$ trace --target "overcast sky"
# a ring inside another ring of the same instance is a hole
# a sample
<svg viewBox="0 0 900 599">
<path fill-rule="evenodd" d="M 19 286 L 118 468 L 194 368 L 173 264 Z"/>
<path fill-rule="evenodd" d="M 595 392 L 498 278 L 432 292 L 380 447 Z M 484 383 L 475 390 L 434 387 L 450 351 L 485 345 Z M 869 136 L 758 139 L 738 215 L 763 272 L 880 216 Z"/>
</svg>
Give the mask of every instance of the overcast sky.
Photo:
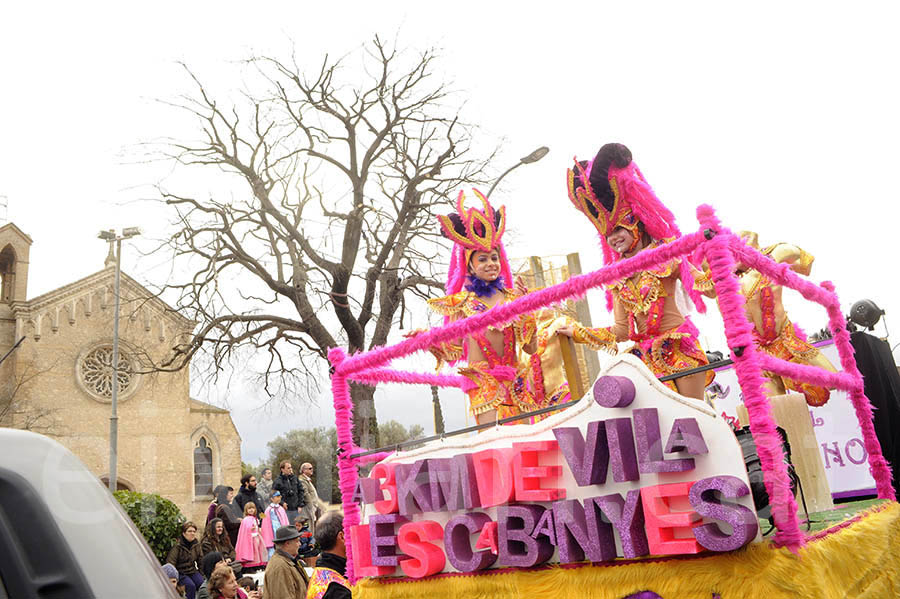
<svg viewBox="0 0 900 599">
<path fill-rule="evenodd" d="M 567 204 L 563 176 L 574 155 L 589 159 L 604 142 L 624 141 L 662 200 L 676 213 L 683 231 L 694 230 L 696 205 L 711 202 L 729 228 L 758 230 L 762 243 L 791 240 L 817 256 L 812 279 L 834 281 L 847 311 L 854 301 L 869 297 L 887 311 L 888 324 L 900 328 L 900 301 L 895 273 L 898 207 L 895 173 L 900 160 L 897 11 L 895 3 L 781 2 L 741 4 L 714 2 L 519 3 L 457 2 L 431 9 L 427 3 L 268 3 L 4 3 L 0 15 L 0 192 L 8 198 L 8 217 L 33 238 L 29 279 L 30 298 L 101 269 L 107 248 L 95 235 L 101 228 L 141 225 L 148 239 L 164 237 L 170 213 L 146 199 L 160 174 L 158 167 L 128 164 L 140 142 L 188 134 L 184 118 L 156 102 L 191 90 L 178 61 L 184 61 L 219 91 L 237 87 L 233 62 L 253 52 L 287 57 L 293 44 L 300 59 L 316 65 L 326 52 L 336 56 L 352 52 L 378 32 L 410 49 L 441 48 L 438 70 L 466 98 L 466 115 L 483 127 L 486 138 L 504 142 L 498 173 L 541 144 L 552 148 L 546 159 L 514 171 L 491 197 L 506 205 L 512 230 L 508 246 L 511 255 L 580 253 L 585 270 L 601 266 L 594 228 Z M 330 396 L 292 413 L 258 410 L 259 395 L 250 385 L 235 385 L 225 393 L 201 398 L 228 403 L 243 439 L 244 461 L 258 462 L 269 438 L 291 428 L 331 423 Z M 379 394 L 378 414 L 431 428 L 428 389 L 412 394 L 389 389 Z M 148 241 L 127 247 L 122 268 L 140 281 L 154 283 L 166 265 L 136 256 Z M 825 325 L 824 312 L 791 297 L 788 304 L 795 319 L 811 332 Z M 443 404 L 451 426 L 464 422 L 464 400 L 448 392 Z M 697 319 L 708 345 L 721 349 L 718 316 Z M 595 324 L 607 323 L 599 293 L 591 295 Z M 408 403 L 419 398 L 429 409 L 410 410 Z"/>
</svg>

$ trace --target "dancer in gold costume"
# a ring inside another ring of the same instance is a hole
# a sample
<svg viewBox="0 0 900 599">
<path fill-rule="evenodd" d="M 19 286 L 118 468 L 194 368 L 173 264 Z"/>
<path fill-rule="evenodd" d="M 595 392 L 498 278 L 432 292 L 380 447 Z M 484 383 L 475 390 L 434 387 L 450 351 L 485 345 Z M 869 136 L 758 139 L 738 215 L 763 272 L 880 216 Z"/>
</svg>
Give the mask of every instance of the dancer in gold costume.
<svg viewBox="0 0 900 599">
<path fill-rule="evenodd" d="M 526 292 L 521 286 L 513 288 L 511 271 L 502 242 L 506 222 L 505 207 L 494 210 L 482 193 L 473 190 L 482 205 L 481 209 L 465 208 L 463 191 L 458 196 L 456 213 L 438 217 L 443 235 L 454 242 L 445 297 L 431 299 L 427 302 L 431 309 L 445 317 L 445 322 L 451 322 L 481 313 L 513 300 Z M 460 343 L 446 343 L 430 349 L 440 362 L 455 363 L 461 359 L 467 363 L 458 371 L 472 382 L 464 389 L 469 398 L 471 412 L 478 423 L 491 422 L 534 409 L 538 405 L 533 393 L 523 384 L 528 364 L 519 362 L 518 347 L 531 355 L 537 350 L 536 321 L 532 314 L 522 314 L 506 325 L 472 333 Z"/>
<path fill-rule="evenodd" d="M 701 310 L 703 301 L 694 290 L 694 277 L 697 272 L 686 260 L 675 259 L 608 286 L 608 308 L 614 309 L 615 325 L 594 329 L 576 327 L 559 331 L 595 348 L 613 349 L 617 341 L 631 340 L 635 343 L 628 351 L 637 356 L 659 377 L 707 364 L 708 360 L 697 339 L 699 333 L 689 318 L 682 314 L 675 301 L 678 280 Z M 631 152 L 623 144 L 611 143 L 603 146 L 592 162 L 576 161 L 575 168 L 568 171 L 568 196 L 578 210 L 588 217 L 599 233 L 604 254 L 604 264 L 610 264 L 671 241 L 681 235 L 673 215 L 659 200 L 632 159 Z M 685 396 L 702 400 L 705 387 L 712 382 L 714 375 L 711 370 L 666 382 L 668 386 Z"/>
<path fill-rule="evenodd" d="M 741 291 L 745 298 L 746 315 L 754 327 L 753 335 L 758 348 L 773 356 L 793 363 L 816 366 L 834 372 L 835 368 L 815 347 L 808 343 L 804 334 L 795 327 L 788 317 L 782 302 L 782 287 L 758 271 L 739 263 L 735 271 L 740 280 Z M 831 395 L 829 390 L 812 384 L 783 377 L 767 371 L 767 394 L 771 396 L 781 395 L 791 391 L 802 393 L 811 407 L 825 405 Z M 789 264 L 794 271 L 805 276 L 809 276 L 814 257 L 798 247 L 787 243 L 778 243 L 760 250 L 763 254 L 780 264 Z M 708 273 L 697 280 L 697 288 L 710 297 L 715 296 Z M 755 232 L 743 231 L 738 234 L 746 243 L 755 249 L 759 249 L 758 236 Z"/>
</svg>

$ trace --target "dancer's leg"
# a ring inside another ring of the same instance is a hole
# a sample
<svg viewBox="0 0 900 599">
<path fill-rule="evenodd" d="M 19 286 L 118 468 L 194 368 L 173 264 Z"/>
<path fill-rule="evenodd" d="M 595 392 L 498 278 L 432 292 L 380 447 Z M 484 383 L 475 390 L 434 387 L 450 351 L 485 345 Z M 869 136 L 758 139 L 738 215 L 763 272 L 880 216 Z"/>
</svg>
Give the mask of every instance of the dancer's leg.
<svg viewBox="0 0 900 599">
<path fill-rule="evenodd" d="M 703 401 L 706 384 L 706 373 L 703 372 L 675 379 L 675 383 L 679 393 L 684 396 Z"/>
</svg>

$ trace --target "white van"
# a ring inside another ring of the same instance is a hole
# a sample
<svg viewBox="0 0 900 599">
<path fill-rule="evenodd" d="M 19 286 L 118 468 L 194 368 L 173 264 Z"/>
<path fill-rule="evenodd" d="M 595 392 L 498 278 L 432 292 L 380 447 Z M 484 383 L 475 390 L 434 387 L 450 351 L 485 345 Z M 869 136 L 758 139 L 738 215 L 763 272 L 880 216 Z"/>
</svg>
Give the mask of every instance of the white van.
<svg viewBox="0 0 900 599">
<path fill-rule="evenodd" d="M 56 441 L 31 432 L 0 428 L 0 599 L 88 599 L 157 598 L 176 599 L 177 595 L 142 536 L 116 500 L 78 458 Z"/>
</svg>

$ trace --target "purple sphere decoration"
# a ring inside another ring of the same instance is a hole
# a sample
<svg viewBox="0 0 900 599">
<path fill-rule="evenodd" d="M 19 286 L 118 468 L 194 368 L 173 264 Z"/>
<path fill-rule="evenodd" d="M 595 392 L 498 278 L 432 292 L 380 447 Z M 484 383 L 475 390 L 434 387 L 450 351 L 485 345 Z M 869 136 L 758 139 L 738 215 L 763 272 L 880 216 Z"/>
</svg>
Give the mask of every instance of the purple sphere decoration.
<svg viewBox="0 0 900 599">
<path fill-rule="evenodd" d="M 547 561 L 553 555 L 554 549 L 546 537 L 540 536 L 534 539 L 530 535 L 545 510 L 541 505 L 504 505 L 497 508 L 499 561 L 501 565 L 520 567 L 531 567 Z"/>
<path fill-rule="evenodd" d="M 649 546 L 644 527 L 644 516 L 641 501 L 640 489 L 629 490 L 624 498 L 618 493 L 594 498 L 593 500 L 603 513 L 615 527 L 620 537 L 624 557 L 631 558 L 649 555 Z"/>
<path fill-rule="evenodd" d="M 639 479 L 639 471 L 635 448 L 634 437 L 630 418 L 618 418 L 604 421 L 608 446 L 609 456 L 614 482 L 635 481 Z"/>
<path fill-rule="evenodd" d="M 587 424 L 587 440 L 583 437 L 579 427 L 560 427 L 553 429 L 559 448 L 567 463 L 578 485 L 583 486 L 605 484 L 609 458 L 606 429 L 603 421 L 592 421 Z"/>
<path fill-rule="evenodd" d="M 456 516 L 450 519 L 444 529 L 444 546 L 447 557 L 453 567 L 462 572 L 472 572 L 490 567 L 498 557 L 489 550 L 474 552 L 472 548 L 471 535 L 481 532 L 485 524 L 491 522 L 491 518 L 486 514 L 478 512 L 471 512 Z"/>
<path fill-rule="evenodd" d="M 372 566 L 398 566 L 401 559 L 406 556 L 397 552 L 397 536 L 394 525 L 401 525 L 407 522 L 406 518 L 398 514 L 388 514 L 384 515 L 374 515 L 369 518 L 370 547 L 372 552 Z"/>
<path fill-rule="evenodd" d="M 619 376 L 607 375 L 601 377 L 594 383 L 593 390 L 594 400 L 600 405 L 608 408 L 625 407 L 632 403 L 635 397 L 635 388 L 633 383 L 630 378 Z"/>
<path fill-rule="evenodd" d="M 638 460 L 641 473 L 683 472 L 694 469 L 694 458 L 684 458 L 669 460 L 664 460 L 659 423 L 658 409 L 654 408 L 634 409 L 632 414 L 637 442 Z"/>
<path fill-rule="evenodd" d="M 702 455 L 708 453 L 708 448 L 695 418 L 683 418 L 674 420 L 666 445 L 664 452 L 671 453 L 685 451 L 691 455 Z"/>
<path fill-rule="evenodd" d="M 589 561 L 594 562 L 607 561 L 616 558 L 616 549 L 612 527 L 608 522 L 604 522 L 592 499 L 587 499 L 585 508 L 578 500 L 562 500 L 555 502 L 552 506 L 556 528 L 556 535 L 560 563 L 568 563 L 584 561 L 586 556 Z"/>
<path fill-rule="evenodd" d="M 693 528 L 693 533 L 697 541 L 705 548 L 712 551 L 721 552 L 736 550 L 750 542 L 756 537 L 758 530 L 758 520 L 755 512 L 749 508 L 738 503 L 720 500 L 718 494 L 727 499 L 735 499 L 749 494 L 750 490 L 742 480 L 734 476 L 722 475 L 699 480 L 692 485 L 689 494 L 689 500 L 695 511 L 703 517 L 718 520 L 729 524 L 733 530 L 732 534 L 725 534 L 716 523 L 703 524 Z"/>
</svg>

